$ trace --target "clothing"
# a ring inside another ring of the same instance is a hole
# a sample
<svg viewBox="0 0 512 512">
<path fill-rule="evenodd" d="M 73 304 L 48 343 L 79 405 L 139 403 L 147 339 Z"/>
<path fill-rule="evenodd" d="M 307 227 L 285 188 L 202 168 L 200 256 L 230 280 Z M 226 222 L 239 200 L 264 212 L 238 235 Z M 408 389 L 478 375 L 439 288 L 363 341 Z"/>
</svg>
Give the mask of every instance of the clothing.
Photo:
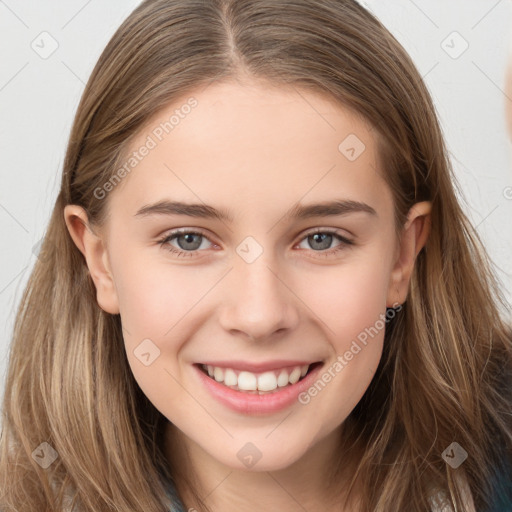
<svg viewBox="0 0 512 512">
<path fill-rule="evenodd" d="M 501 470 L 501 472 L 494 483 L 495 495 L 495 500 L 492 507 L 488 512 L 512 512 L 512 464 L 508 462 L 504 461 L 504 466 Z"/>
<path fill-rule="evenodd" d="M 167 494 L 173 504 L 169 512 L 187 512 L 184 505 L 178 496 L 177 492 L 173 483 L 168 481 L 167 488 Z"/>
<path fill-rule="evenodd" d="M 492 508 L 485 512 L 512 512 L 512 472 L 509 471 L 510 467 L 509 465 L 505 471 L 495 483 L 494 487 L 496 491 L 496 496 Z M 172 501 L 173 505 L 169 512 L 187 512 L 184 505 L 179 498 L 176 490 L 173 484 L 169 482 L 167 489 L 169 497 Z M 471 512 L 475 508 L 471 497 L 469 498 L 468 509 L 464 512 Z M 446 509 L 441 509 L 434 501 L 432 512 L 445 512 Z"/>
</svg>

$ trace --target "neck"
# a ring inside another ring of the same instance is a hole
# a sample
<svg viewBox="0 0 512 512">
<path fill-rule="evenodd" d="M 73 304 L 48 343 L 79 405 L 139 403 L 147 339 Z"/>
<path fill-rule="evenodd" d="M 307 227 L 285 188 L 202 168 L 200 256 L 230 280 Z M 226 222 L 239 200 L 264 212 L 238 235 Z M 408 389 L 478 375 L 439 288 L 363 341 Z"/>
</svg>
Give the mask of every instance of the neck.
<svg viewBox="0 0 512 512">
<path fill-rule="evenodd" d="M 341 508 L 344 501 L 350 475 L 349 463 L 343 464 L 343 474 L 333 479 L 332 472 L 340 458 L 344 457 L 341 436 L 342 426 L 337 429 L 309 448 L 301 458 L 285 468 L 271 471 L 241 470 L 226 466 L 211 456 L 169 422 L 165 432 L 165 450 L 176 484 L 176 488 L 187 510 L 205 510 L 205 504 L 210 512 L 234 512 L 260 510 L 279 510 L 285 512 L 293 512 L 302 508 L 311 512 L 322 511 L 352 512 L 356 510 L 352 505 Z"/>
</svg>

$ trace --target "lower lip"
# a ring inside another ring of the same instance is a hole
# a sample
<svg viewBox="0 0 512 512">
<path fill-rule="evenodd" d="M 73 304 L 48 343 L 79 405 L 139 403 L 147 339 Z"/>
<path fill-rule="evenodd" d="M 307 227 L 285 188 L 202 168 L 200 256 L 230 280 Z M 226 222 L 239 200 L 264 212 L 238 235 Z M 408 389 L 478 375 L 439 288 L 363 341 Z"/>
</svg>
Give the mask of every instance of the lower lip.
<svg viewBox="0 0 512 512">
<path fill-rule="evenodd" d="M 195 364 L 194 367 L 203 383 L 212 395 L 215 398 L 224 405 L 235 411 L 245 414 L 267 414 L 277 412 L 291 406 L 294 402 L 298 402 L 298 395 L 309 388 L 319 372 L 322 368 L 323 364 L 318 366 L 306 375 L 303 379 L 292 385 L 289 385 L 274 392 L 261 395 L 242 392 L 231 389 L 219 383 L 205 374 L 201 369 L 199 365 Z"/>
</svg>

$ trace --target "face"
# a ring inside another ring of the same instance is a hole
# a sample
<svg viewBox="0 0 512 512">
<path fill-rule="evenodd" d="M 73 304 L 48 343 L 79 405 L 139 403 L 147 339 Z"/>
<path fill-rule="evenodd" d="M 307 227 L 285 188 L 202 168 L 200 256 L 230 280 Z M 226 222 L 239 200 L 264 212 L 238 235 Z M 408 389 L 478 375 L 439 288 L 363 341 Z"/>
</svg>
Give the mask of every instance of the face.
<svg viewBox="0 0 512 512">
<path fill-rule="evenodd" d="M 98 302 L 105 311 L 121 314 L 127 358 L 136 381 L 152 403 L 194 444 L 220 462 L 234 468 L 250 469 L 248 456 L 258 457 L 257 470 L 281 469 L 300 459 L 312 446 L 337 431 L 370 385 L 382 354 L 386 308 L 404 302 L 413 261 L 422 244 L 422 204 L 410 215 L 406 233 L 400 243 L 395 234 L 392 194 L 384 179 L 371 128 L 356 114 L 313 93 L 254 84 L 216 83 L 186 96 L 159 113 L 131 146 L 141 157 L 120 183 L 108 191 L 109 219 L 100 231 L 79 233 L 71 221 L 76 207 L 67 207 L 66 220 L 77 245 L 83 250 L 98 291 Z M 161 129 L 175 113 L 173 130 Z M 210 363 L 211 378 L 200 367 Z M 253 386 L 268 390 L 260 395 Z M 197 207 L 176 206 L 177 202 Z"/>
</svg>

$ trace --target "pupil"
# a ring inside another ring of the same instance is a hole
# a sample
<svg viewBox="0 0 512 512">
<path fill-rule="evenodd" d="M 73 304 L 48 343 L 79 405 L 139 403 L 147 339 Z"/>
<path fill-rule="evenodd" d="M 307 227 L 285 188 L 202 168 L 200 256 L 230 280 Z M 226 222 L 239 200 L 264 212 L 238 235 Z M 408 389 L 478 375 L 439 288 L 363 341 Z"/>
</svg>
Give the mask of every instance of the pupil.
<svg viewBox="0 0 512 512">
<path fill-rule="evenodd" d="M 182 235 L 177 239 L 181 238 L 186 240 L 184 244 L 179 243 L 179 244 L 182 249 L 192 249 L 194 250 L 198 248 L 193 246 L 191 247 L 187 245 L 189 244 L 193 244 L 194 246 L 194 237 L 199 237 L 203 235 L 198 235 L 191 233 L 187 233 Z M 197 241 L 196 244 L 197 246 Z"/>
<path fill-rule="evenodd" d="M 314 243 L 318 243 L 322 244 L 323 241 L 325 243 L 319 248 L 324 249 L 329 247 L 330 243 L 329 237 L 333 236 L 328 234 L 322 233 L 316 233 L 312 236 Z M 328 240 L 327 245 L 325 242 L 326 238 Z"/>
</svg>

